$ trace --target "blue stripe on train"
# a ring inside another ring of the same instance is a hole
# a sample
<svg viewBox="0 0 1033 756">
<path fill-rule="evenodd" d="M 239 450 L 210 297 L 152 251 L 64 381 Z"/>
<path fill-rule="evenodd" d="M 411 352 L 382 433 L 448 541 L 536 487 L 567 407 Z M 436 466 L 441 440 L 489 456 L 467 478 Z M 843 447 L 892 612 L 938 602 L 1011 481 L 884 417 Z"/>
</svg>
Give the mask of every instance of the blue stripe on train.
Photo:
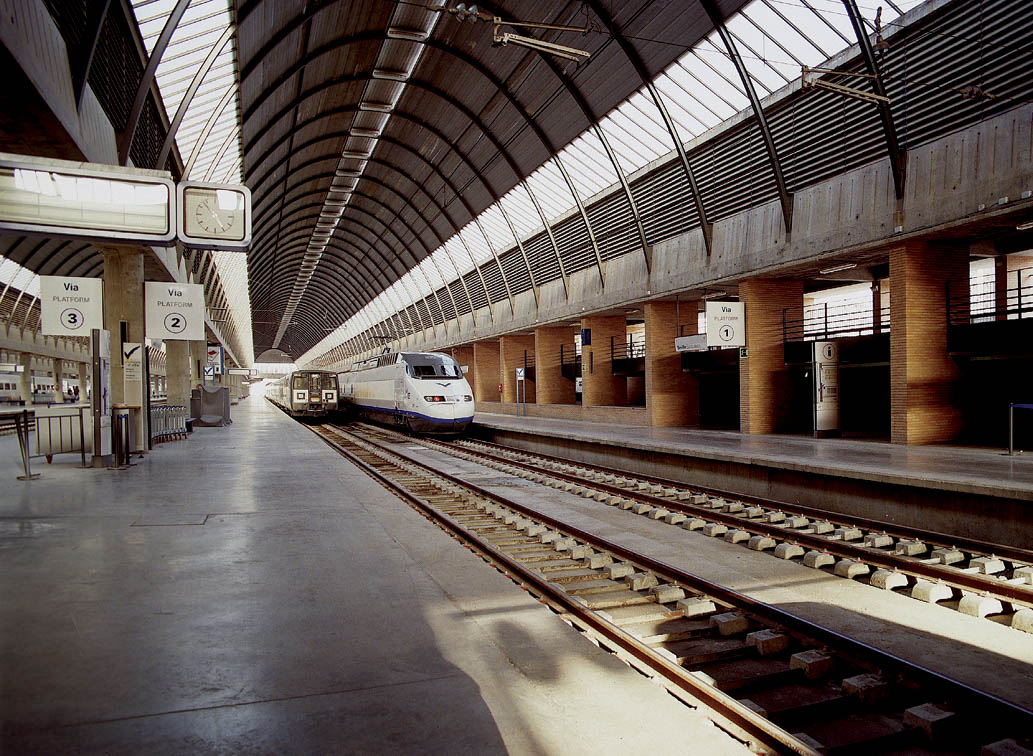
<svg viewBox="0 0 1033 756">
<path fill-rule="evenodd" d="M 390 415 L 399 415 L 416 418 L 442 424 L 451 424 L 463 422 L 471 422 L 474 416 L 462 417 L 452 419 L 438 418 L 425 415 L 413 411 L 401 410 L 390 408 L 379 407 L 368 405 L 354 404 L 356 408 L 363 411 L 382 413 Z"/>
</svg>

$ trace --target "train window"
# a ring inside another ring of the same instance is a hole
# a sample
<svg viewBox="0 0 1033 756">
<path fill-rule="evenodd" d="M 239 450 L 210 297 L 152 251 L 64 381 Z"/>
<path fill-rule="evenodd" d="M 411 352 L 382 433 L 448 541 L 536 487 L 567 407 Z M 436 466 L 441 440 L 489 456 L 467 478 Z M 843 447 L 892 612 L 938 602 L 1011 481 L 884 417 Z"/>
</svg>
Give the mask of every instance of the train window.
<svg viewBox="0 0 1033 756">
<path fill-rule="evenodd" d="M 337 379 L 335 374 L 322 374 L 322 388 L 326 390 L 337 390 Z"/>
<path fill-rule="evenodd" d="M 403 354 L 404 361 L 408 364 L 411 375 L 417 379 L 450 378 L 461 378 L 461 371 L 457 362 L 449 356 L 433 354 Z"/>
<path fill-rule="evenodd" d="M 303 374 L 296 374 L 293 379 L 292 384 L 292 388 L 300 390 L 307 388 L 307 376 Z"/>
</svg>

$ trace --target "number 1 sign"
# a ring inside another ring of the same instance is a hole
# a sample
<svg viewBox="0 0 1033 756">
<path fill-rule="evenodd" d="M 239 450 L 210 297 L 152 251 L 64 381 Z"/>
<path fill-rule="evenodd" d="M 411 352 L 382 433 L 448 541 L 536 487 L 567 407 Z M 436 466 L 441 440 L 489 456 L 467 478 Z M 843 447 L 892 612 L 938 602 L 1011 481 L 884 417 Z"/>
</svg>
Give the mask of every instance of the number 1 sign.
<svg viewBox="0 0 1033 756">
<path fill-rule="evenodd" d="M 154 339 L 173 340 L 200 340 L 205 338 L 204 320 L 205 310 L 203 286 L 198 284 L 184 284 L 145 282 L 146 337 Z"/>
</svg>

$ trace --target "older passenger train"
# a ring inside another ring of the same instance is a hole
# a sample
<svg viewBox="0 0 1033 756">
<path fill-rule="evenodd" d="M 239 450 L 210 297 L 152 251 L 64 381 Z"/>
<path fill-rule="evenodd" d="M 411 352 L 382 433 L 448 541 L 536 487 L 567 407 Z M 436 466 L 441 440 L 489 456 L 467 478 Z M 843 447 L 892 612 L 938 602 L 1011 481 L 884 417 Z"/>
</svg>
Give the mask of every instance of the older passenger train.
<svg viewBox="0 0 1033 756">
<path fill-rule="evenodd" d="M 294 417 L 307 417 L 320 418 L 337 411 L 339 398 L 337 374 L 326 371 L 307 370 L 293 372 L 268 384 L 265 390 L 266 397 Z"/>
<path fill-rule="evenodd" d="M 405 427 L 416 433 L 462 433 L 472 421 L 474 413 L 473 392 L 455 359 L 443 353 L 406 353 L 390 352 L 354 364 L 350 370 L 339 374 L 342 405 L 361 417 L 378 422 Z"/>
</svg>

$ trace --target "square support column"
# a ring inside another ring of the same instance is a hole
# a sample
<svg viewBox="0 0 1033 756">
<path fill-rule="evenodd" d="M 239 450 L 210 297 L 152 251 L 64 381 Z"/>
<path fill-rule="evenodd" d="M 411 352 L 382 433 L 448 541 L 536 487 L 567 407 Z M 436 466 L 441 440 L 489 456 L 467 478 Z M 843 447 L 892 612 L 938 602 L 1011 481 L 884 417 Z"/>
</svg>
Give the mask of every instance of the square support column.
<svg viewBox="0 0 1033 756">
<path fill-rule="evenodd" d="M 573 328 L 568 325 L 558 327 L 542 327 L 537 329 L 535 335 L 535 361 L 536 395 L 538 404 L 574 404 L 576 400 L 575 381 L 563 376 L 561 362 L 561 346 L 573 354 L 575 345 Z"/>
<path fill-rule="evenodd" d="M 125 341 L 145 344 L 144 295 L 144 248 L 128 247 L 101 247 L 104 261 L 103 292 L 104 323 L 111 336 L 111 366 L 110 375 L 112 404 L 121 404 L 125 402 L 124 376 L 121 353 L 122 338 L 121 323 L 126 323 Z M 136 412 L 133 433 L 136 448 L 134 452 L 147 450 L 149 440 L 146 435 L 149 398 L 144 391 L 143 406 Z"/>
<path fill-rule="evenodd" d="M 681 356 L 675 349 L 674 341 L 679 335 L 678 315 L 679 309 L 689 322 L 682 324 L 683 336 L 697 333 L 696 303 L 680 307 L 673 302 L 649 302 L 644 304 L 645 336 L 645 378 L 646 404 L 651 426 L 682 426 L 699 424 L 699 395 L 698 378 L 681 370 Z"/>
<path fill-rule="evenodd" d="M 466 368 L 465 376 L 472 388 L 475 382 L 474 365 L 474 351 L 472 346 L 460 346 L 452 349 L 451 353 L 453 357 L 459 364 L 461 369 Z"/>
<path fill-rule="evenodd" d="M 739 283 L 739 295 L 745 306 L 747 357 L 740 357 L 740 431 L 751 434 L 767 434 L 777 432 L 789 423 L 791 389 L 789 372 L 785 366 L 784 355 L 783 310 L 788 310 L 786 317 L 793 321 L 802 318 L 803 296 L 803 281 L 794 280 L 754 278 Z"/>
<path fill-rule="evenodd" d="M 623 344 L 627 337 L 626 316 L 621 315 L 591 317 L 582 319 L 582 329 L 591 329 L 591 345 L 582 345 L 582 406 L 627 406 L 627 389 L 625 379 L 612 373 L 611 339 L 617 344 Z"/>
<path fill-rule="evenodd" d="M 166 392 L 168 405 L 186 407 L 189 414 L 191 385 L 190 342 L 182 341 L 165 341 L 166 357 L 166 375 L 167 383 Z"/>
<path fill-rule="evenodd" d="M 500 376 L 500 347 L 497 341 L 474 342 L 473 348 L 475 381 L 473 385 L 475 402 L 500 402 L 501 398 L 499 390 Z"/>
<path fill-rule="evenodd" d="M 52 361 L 53 365 L 52 369 L 53 373 L 54 385 L 52 400 L 53 403 L 64 403 L 65 399 L 63 388 L 63 377 L 64 371 L 63 360 L 55 357 Z"/>
<path fill-rule="evenodd" d="M 508 403 L 515 403 L 519 401 L 518 388 L 516 377 L 516 369 L 525 365 L 524 357 L 526 352 L 529 362 L 533 362 L 535 354 L 535 336 L 530 335 L 505 335 L 500 338 L 500 361 L 502 368 L 502 376 L 503 390 L 502 401 Z M 535 382 L 525 378 L 525 395 L 524 400 L 528 403 L 535 403 L 536 398 Z"/>
<path fill-rule="evenodd" d="M 951 281 L 951 298 L 956 299 L 966 297 L 969 274 L 968 250 L 921 243 L 909 243 L 890 249 L 891 311 L 891 442 L 902 444 L 927 444 L 944 442 L 956 438 L 962 430 L 962 412 L 955 398 L 960 371 L 956 363 L 947 353 L 947 283 Z"/>
<path fill-rule="evenodd" d="M 18 381 L 20 398 L 24 401 L 26 407 L 30 407 L 33 401 L 32 366 L 33 355 L 28 352 L 21 352 L 19 358 L 19 364 L 22 368 L 22 372 L 19 375 Z"/>
</svg>

